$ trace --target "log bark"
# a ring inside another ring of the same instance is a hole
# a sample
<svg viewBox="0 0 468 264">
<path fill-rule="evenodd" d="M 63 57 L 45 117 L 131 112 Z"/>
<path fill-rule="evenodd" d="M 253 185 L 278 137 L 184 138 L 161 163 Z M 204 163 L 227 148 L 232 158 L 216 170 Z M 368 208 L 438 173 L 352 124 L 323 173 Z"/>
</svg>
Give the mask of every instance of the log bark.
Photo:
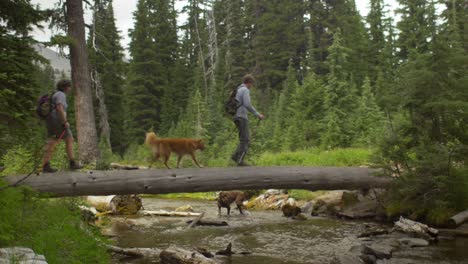
<svg viewBox="0 0 468 264">
<path fill-rule="evenodd" d="M 120 170 L 106 171 L 72 172 L 59 172 L 51 174 L 32 175 L 22 183 L 40 192 L 49 193 L 55 197 L 72 196 L 124 194 L 159 194 L 189 192 L 200 192 L 230 190 L 275 189 L 335 190 L 347 190 L 367 188 L 387 188 L 391 182 L 391 178 L 373 176 L 374 171 L 367 168 L 347 167 L 232 167 L 230 168 L 216 168 L 164 169 L 139 170 L 129 171 Z M 14 183 L 25 176 L 7 177 L 8 183 Z"/>
<path fill-rule="evenodd" d="M 464 211 L 457 214 L 449 219 L 449 222 L 450 226 L 455 227 L 457 227 L 464 223 L 468 221 L 468 209 Z"/>
</svg>

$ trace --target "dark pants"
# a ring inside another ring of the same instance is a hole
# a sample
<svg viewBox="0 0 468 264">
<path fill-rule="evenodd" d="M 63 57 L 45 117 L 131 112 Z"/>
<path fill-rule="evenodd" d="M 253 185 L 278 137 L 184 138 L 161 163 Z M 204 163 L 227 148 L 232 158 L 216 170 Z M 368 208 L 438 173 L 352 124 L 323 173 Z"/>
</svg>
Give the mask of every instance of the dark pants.
<svg viewBox="0 0 468 264">
<path fill-rule="evenodd" d="M 237 148 L 235 152 L 232 156 L 232 159 L 236 161 L 238 163 L 242 162 L 247 153 L 250 139 L 249 132 L 248 124 L 248 120 L 243 118 L 237 118 L 234 118 L 234 122 L 238 130 L 239 136 L 239 143 Z"/>
</svg>

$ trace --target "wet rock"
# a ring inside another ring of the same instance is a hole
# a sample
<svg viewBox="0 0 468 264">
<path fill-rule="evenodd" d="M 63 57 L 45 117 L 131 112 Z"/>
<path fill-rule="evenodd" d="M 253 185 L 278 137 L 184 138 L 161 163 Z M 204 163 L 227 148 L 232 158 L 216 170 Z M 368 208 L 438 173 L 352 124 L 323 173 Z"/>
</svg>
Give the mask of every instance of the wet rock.
<svg viewBox="0 0 468 264">
<path fill-rule="evenodd" d="M 362 254 L 360 257 L 362 261 L 366 264 L 373 264 L 377 263 L 377 259 L 374 255 L 370 255 Z"/>
<path fill-rule="evenodd" d="M 296 205 L 292 205 L 289 203 L 285 203 L 282 207 L 282 211 L 284 216 L 289 217 L 294 217 L 300 214 L 301 213 L 301 209 L 297 206 Z"/>
<path fill-rule="evenodd" d="M 412 247 L 422 247 L 429 246 L 429 242 L 426 240 L 418 238 L 402 238 L 397 241 L 402 245 L 406 245 Z"/>
<path fill-rule="evenodd" d="M 358 238 L 365 237 L 371 237 L 386 234 L 390 233 L 389 232 L 387 229 L 377 228 L 376 229 L 372 229 L 362 233 L 359 236 L 358 234 Z"/>
<path fill-rule="evenodd" d="M 12 247 L 10 248 L 0 248 L 0 263 L 3 264 L 15 263 L 20 264 L 48 264 L 44 256 L 36 254 L 33 250 L 29 248 L 19 247 Z"/>
<path fill-rule="evenodd" d="M 337 217 L 338 216 L 343 217 L 351 219 L 355 219 L 372 218 L 376 216 L 377 208 L 379 206 L 377 202 L 376 201 L 368 200 L 369 201 L 358 202 L 355 204 L 341 211 L 336 212 Z"/>
<path fill-rule="evenodd" d="M 351 254 L 342 254 L 344 255 L 335 256 L 335 258 L 330 262 L 333 264 L 361 264 L 365 262 L 359 257 L 359 256 Z"/>
<path fill-rule="evenodd" d="M 301 212 L 305 214 L 307 214 L 311 213 L 311 212 L 313 208 L 314 203 L 312 202 L 308 202 L 306 203 L 302 206 L 301 207 Z"/>
<path fill-rule="evenodd" d="M 131 215 L 135 214 L 143 207 L 141 198 L 136 195 L 117 195 L 111 200 L 110 205 L 111 210 L 114 214 L 127 215 Z"/>
<path fill-rule="evenodd" d="M 362 253 L 366 254 L 367 255 L 373 255 L 378 259 L 387 259 L 391 258 L 394 249 L 392 246 L 386 245 L 376 244 L 372 244 L 374 245 L 364 245 L 364 247 Z"/>
<path fill-rule="evenodd" d="M 292 219 L 297 220 L 307 220 L 307 218 L 304 214 L 300 213 L 297 215 L 292 217 Z"/>
</svg>

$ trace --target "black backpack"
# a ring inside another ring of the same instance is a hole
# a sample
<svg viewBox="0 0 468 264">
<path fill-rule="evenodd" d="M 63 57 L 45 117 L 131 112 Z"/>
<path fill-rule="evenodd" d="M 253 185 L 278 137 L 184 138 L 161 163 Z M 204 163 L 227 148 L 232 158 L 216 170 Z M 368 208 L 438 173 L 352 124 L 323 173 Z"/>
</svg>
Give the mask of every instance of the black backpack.
<svg viewBox="0 0 468 264">
<path fill-rule="evenodd" d="M 52 98 L 54 93 L 50 94 L 47 94 L 40 96 L 37 102 L 36 111 L 36 112 L 40 119 L 41 119 L 45 120 L 50 113 L 54 110 L 55 106 L 52 101 Z"/>
<path fill-rule="evenodd" d="M 241 105 L 239 101 L 236 98 L 237 93 L 238 89 L 234 89 L 230 94 L 227 100 L 225 101 L 224 105 L 225 113 L 233 118 L 237 111 L 237 110 Z"/>
</svg>

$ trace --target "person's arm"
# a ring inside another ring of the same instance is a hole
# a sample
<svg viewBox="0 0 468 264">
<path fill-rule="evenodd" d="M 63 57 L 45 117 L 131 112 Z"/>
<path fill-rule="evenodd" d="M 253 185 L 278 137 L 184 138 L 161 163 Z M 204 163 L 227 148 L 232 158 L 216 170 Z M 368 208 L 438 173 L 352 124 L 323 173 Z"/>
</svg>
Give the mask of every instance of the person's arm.
<svg viewBox="0 0 468 264">
<path fill-rule="evenodd" d="M 57 104 L 56 106 L 56 110 L 58 114 L 59 119 L 61 123 L 64 127 L 68 128 L 69 126 L 69 124 L 66 118 L 65 109 L 64 111 L 64 106 L 61 104 Z"/>
<path fill-rule="evenodd" d="M 256 117 L 261 118 L 262 115 L 252 106 L 250 98 L 250 92 L 249 90 L 245 90 L 245 91 L 243 94 L 243 106 L 250 112 L 256 116 Z"/>
</svg>

